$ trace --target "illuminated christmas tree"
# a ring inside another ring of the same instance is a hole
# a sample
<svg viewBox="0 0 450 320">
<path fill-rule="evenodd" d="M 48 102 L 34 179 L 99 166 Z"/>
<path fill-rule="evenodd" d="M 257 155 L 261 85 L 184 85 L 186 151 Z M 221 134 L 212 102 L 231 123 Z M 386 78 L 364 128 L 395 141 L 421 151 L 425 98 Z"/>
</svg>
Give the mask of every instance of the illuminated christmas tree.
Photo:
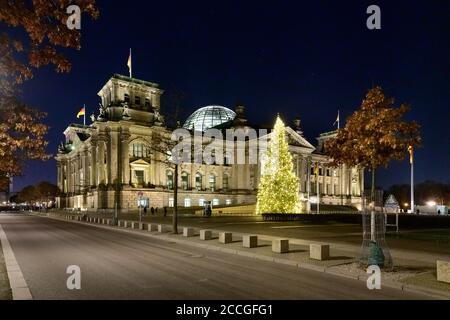
<svg viewBox="0 0 450 320">
<path fill-rule="evenodd" d="M 262 165 L 262 172 L 258 190 L 256 212 L 257 214 L 268 213 L 300 213 L 299 181 L 293 170 L 293 163 L 291 154 L 289 150 L 289 146 L 286 140 L 285 129 L 285 125 L 278 116 L 274 127 L 264 163 Z"/>
</svg>

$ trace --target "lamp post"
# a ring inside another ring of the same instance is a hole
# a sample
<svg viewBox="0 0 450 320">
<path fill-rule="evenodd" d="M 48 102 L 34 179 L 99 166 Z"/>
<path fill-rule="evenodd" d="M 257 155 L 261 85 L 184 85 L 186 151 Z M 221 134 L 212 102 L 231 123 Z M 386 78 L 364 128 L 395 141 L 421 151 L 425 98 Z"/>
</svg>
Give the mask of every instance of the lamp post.
<svg viewBox="0 0 450 320">
<path fill-rule="evenodd" d="M 414 213 L 414 162 L 413 151 L 413 147 L 411 144 L 408 149 L 408 150 L 410 154 L 411 175 L 411 213 Z"/>
</svg>

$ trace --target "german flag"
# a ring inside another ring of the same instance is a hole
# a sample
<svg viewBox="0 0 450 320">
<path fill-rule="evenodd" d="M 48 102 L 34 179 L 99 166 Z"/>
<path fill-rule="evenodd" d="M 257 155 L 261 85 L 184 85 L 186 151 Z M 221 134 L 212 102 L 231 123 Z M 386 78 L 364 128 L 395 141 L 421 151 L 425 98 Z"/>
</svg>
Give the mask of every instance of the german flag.
<svg viewBox="0 0 450 320">
<path fill-rule="evenodd" d="M 85 116 L 85 107 L 84 107 L 78 112 L 77 117 L 77 119 L 81 117 L 81 116 Z"/>
<path fill-rule="evenodd" d="M 319 175 L 319 165 L 317 161 L 314 165 L 314 173 L 316 177 Z"/>
<path fill-rule="evenodd" d="M 410 155 L 410 162 L 411 166 L 413 163 L 413 159 L 414 161 L 413 156 L 413 147 L 411 144 L 408 148 L 408 151 Z"/>
</svg>

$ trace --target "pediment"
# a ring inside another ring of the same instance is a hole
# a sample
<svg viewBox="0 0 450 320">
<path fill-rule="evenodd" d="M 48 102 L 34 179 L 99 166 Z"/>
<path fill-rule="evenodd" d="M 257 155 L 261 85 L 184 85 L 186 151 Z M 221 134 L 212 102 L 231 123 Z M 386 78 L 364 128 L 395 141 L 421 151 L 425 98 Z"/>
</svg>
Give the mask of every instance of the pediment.
<svg viewBox="0 0 450 320">
<path fill-rule="evenodd" d="M 142 159 L 137 159 L 139 160 L 136 160 L 132 162 L 130 162 L 130 165 L 140 165 L 142 166 L 149 165 L 151 164 L 146 161 Z"/>
</svg>

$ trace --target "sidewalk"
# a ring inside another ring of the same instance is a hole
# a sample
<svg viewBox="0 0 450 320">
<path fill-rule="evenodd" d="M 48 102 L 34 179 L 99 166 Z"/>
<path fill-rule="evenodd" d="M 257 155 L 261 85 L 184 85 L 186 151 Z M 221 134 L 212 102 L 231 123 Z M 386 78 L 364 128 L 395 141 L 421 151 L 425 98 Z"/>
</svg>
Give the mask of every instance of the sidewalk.
<svg viewBox="0 0 450 320">
<path fill-rule="evenodd" d="M 291 265 L 299 268 L 310 269 L 359 280 L 366 281 L 368 277 L 366 271 L 361 269 L 357 261 L 360 247 L 354 245 L 337 243 L 330 243 L 330 259 L 323 261 L 310 260 L 309 255 L 309 245 L 315 241 L 292 238 L 283 238 L 291 240 L 289 253 L 279 254 L 272 252 L 272 240 L 281 238 L 273 236 L 258 234 L 258 247 L 249 249 L 242 246 L 242 237 L 245 233 L 233 232 L 233 242 L 228 244 L 221 244 L 218 240 L 218 232 L 229 232 L 229 230 L 219 229 L 207 229 L 213 231 L 213 240 L 202 241 L 198 236 L 200 228 L 196 228 L 195 237 L 182 237 L 182 226 L 178 226 L 180 234 L 176 235 L 168 232 L 162 233 L 146 231 L 148 223 L 144 222 L 143 226 L 145 230 L 113 227 L 99 224 L 93 224 L 101 228 L 111 228 L 125 232 L 137 232 L 147 236 L 165 240 L 203 248 L 210 250 L 216 250 L 232 254 L 236 254 L 262 260 Z M 423 292 L 439 298 L 450 299 L 450 284 L 436 282 L 436 260 L 450 260 L 448 256 L 430 254 L 401 250 L 391 250 L 394 263 L 394 272 L 382 272 L 382 285 L 410 291 Z M 57 218 L 71 219 L 73 215 L 52 213 L 50 217 Z M 167 225 L 166 229 L 171 231 L 171 226 Z M 77 223 L 88 224 L 85 222 L 72 221 Z"/>
<path fill-rule="evenodd" d="M 3 252 L 2 247 L 0 242 L 0 300 L 11 300 L 12 296 L 6 268 Z"/>
</svg>

